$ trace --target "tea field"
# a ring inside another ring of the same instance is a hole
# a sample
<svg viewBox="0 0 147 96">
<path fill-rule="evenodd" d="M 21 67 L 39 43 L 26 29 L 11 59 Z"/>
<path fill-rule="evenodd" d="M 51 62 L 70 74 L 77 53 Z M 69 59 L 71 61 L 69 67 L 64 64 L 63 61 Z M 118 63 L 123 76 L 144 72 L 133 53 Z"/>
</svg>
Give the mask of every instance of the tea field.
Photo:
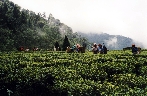
<svg viewBox="0 0 147 96">
<path fill-rule="evenodd" d="M 25 52 L 1 52 L 0 55 L 0 96 L 147 96 L 147 51 L 145 50 L 140 53 L 142 54 L 132 55 L 131 51 L 114 50 L 110 50 L 107 54 L 93 54 L 92 52 L 80 53 L 73 53 L 59 52 L 47 51 Z"/>
</svg>

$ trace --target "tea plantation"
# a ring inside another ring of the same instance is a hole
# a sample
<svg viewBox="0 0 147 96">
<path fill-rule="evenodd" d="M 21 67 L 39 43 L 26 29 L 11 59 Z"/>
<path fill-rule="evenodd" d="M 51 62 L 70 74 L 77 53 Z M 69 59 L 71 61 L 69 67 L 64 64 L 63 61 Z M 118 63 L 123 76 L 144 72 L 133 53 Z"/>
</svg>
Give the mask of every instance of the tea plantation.
<svg viewBox="0 0 147 96">
<path fill-rule="evenodd" d="M 90 52 L 82 53 L 72 53 L 47 51 L 25 52 L 4 52 L 0 53 L 0 96 L 147 96 L 147 51 L 142 51 L 141 54 L 133 55 L 130 50 L 125 52 L 120 50 L 111 50 L 106 54 L 94 54 Z"/>
</svg>

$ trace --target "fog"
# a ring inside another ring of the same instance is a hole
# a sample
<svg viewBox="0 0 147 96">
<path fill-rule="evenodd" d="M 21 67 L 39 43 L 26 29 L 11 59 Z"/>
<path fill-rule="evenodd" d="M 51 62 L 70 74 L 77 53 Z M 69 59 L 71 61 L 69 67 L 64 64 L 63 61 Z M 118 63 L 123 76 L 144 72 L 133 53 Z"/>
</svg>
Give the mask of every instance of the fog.
<svg viewBox="0 0 147 96">
<path fill-rule="evenodd" d="M 117 48 L 117 37 L 112 37 L 114 38 L 109 38 L 109 40 L 105 40 L 106 43 L 107 41 L 106 45 L 107 43 L 107 46 L 114 46 L 114 48 Z"/>
<path fill-rule="evenodd" d="M 41 13 L 45 12 L 47 16 L 51 13 L 55 18 L 60 20 L 60 22 L 61 22 L 72 28 L 73 32 L 78 32 L 76 31 L 85 32 L 90 32 L 97 33 L 102 32 L 107 33 L 111 35 L 120 35 L 132 38 L 135 43 L 140 42 L 145 46 L 143 47 L 147 48 L 147 42 L 146 44 L 147 38 L 147 0 L 10 0 L 17 4 L 23 8 L 28 9 L 37 13 L 39 12 Z"/>
</svg>

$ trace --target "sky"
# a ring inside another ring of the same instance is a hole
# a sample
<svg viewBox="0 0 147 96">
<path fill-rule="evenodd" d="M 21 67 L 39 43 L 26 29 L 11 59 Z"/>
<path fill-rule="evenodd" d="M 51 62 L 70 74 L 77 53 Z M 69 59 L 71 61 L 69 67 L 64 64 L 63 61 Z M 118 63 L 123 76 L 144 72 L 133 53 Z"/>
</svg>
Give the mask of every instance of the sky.
<svg viewBox="0 0 147 96">
<path fill-rule="evenodd" d="M 134 41 L 138 41 L 142 43 L 143 43 L 144 47 L 147 48 L 147 0 L 9 0 L 11 1 L 25 9 L 36 12 L 37 13 L 43 13 L 45 12 L 47 17 L 48 17 L 50 13 L 57 19 L 59 19 L 61 23 L 63 23 L 72 28 L 73 32 L 78 32 L 78 31 L 87 33 L 91 32 L 96 33 L 101 33 L 101 32 L 110 34 L 111 35 L 120 35 L 132 38 Z"/>
</svg>

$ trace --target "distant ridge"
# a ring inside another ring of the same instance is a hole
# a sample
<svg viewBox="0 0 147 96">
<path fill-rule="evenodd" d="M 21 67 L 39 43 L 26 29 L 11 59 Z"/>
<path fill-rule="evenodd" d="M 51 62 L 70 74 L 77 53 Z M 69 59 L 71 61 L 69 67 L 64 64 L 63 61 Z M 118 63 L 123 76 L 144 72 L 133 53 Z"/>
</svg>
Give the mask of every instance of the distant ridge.
<svg viewBox="0 0 147 96">
<path fill-rule="evenodd" d="M 87 38 L 90 43 L 104 44 L 103 43 L 107 46 L 108 49 L 113 50 L 121 50 L 125 47 L 131 46 L 134 42 L 133 39 L 123 36 L 119 35 L 112 35 L 105 33 L 88 33 L 78 32 L 78 34 L 80 34 L 82 36 Z"/>
<path fill-rule="evenodd" d="M 136 44 L 143 48 L 143 44 L 139 42 L 135 41 L 131 38 L 120 35 L 112 35 L 105 33 L 101 32 L 97 33 L 92 32 L 94 33 L 89 32 L 91 33 L 79 32 L 73 32 L 71 27 L 68 27 L 70 26 L 63 24 L 65 23 L 61 23 L 59 19 L 55 19 L 52 15 L 53 14 L 50 14 L 48 20 L 49 27 L 50 26 L 58 26 L 61 34 L 63 38 L 65 34 L 66 35 L 70 38 L 74 38 L 72 37 L 76 35 L 86 38 L 87 38 L 88 41 L 87 42 L 91 43 L 91 44 L 95 42 L 95 43 L 100 44 L 105 43 L 105 45 L 109 48 L 107 49 L 114 50 L 121 50 L 126 47 L 130 47 L 132 44 Z M 77 43 L 79 43 L 78 41 Z"/>
</svg>

